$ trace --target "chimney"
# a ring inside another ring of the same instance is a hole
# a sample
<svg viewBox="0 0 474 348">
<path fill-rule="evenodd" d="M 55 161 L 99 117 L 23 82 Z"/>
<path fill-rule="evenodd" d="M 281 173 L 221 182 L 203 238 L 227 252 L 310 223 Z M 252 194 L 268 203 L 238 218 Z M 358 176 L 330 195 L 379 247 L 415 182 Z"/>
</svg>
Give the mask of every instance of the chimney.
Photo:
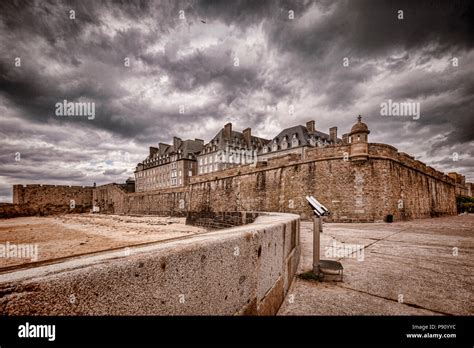
<svg viewBox="0 0 474 348">
<path fill-rule="evenodd" d="M 163 155 L 163 154 L 169 146 L 169 145 L 163 143 L 159 143 L 159 155 Z"/>
<path fill-rule="evenodd" d="M 182 143 L 182 140 L 181 139 L 177 137 L 173 137 L 173 143 L 174 151 L 177 151 Z"/>
<path fill-rule="evenodd" d="M 342 138 L 343 144 L 348 144 L 349 142 L 349 135 L 350 134 L 346 133 L 342 135 Z"/>
<path fill-rule="evenodd" d="M 149 154 L 150 156 L 153 155 L 158 152 L 158 148 L 154 147 L 149 147 Z"/>
<path fill-rule="evenodd" d="M 306 122 L 306 127 L 309 133 L 314 133 L 315 131 L 315 121 L 313 120 Z"/>
<path fill-rule="evenodd" d="M 224 129 L 224 137 L 228 139 L 231 139 L 232 131 L 232 123 L 228 122 L 230 123 L 225 124 Z"/>
<path fill-rule="evenodd" d="M 243 130 L 243 136 L 246 143 L 248 148 L 250 148 L 251 144 L 251 128 L 245 128 L 247 129 Z"/>
<path fill-rule="evenodd" d="M 333 144 L 336 144 L 337 140 L 337 127 L 332 127 L 329 129 L 330 135 L 330 139 Z"/>
<path fill-rule="evenodd" d="M 195 139 L 194 141 L 194 145 L 193 147 L 195 151 L 193 152 L 197 153 L 202 152 L 204 145 L 204 140 L 200 139 Z"/>
</svg>

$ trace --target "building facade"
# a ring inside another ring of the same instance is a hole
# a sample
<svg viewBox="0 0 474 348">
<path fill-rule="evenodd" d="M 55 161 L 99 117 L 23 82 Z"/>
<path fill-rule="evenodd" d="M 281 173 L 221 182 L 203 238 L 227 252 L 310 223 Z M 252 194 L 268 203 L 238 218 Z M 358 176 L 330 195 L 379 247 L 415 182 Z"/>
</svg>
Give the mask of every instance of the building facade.
<svg viewBox="0 0 474 348">
<path fill-rule="evenodd" d="M 314 120 L 306 122 L 306 126 L 299 125 L 287 128 L 282 131 L 262 148 L 258 155 L 258 161 L 266 161 L 271 158 L 277 157 L 289 154 L 296 154 L 301 155 L 301 158 L 305 159 L 305 152 L 308 148 L 321 147 L 337 144 L 343 140 L 337 138 L 337 127 L 331 127 L 328 134 L 316 130 Z"/>
<path fill-rule="evenodd" d="M 158 147 L 150 147 L 149 154 L 145 160 L 137 165 L 135 172 L 135 192 L 141 192 L 169 188 L 182 187 L 187 185 L 190 177 L 196 175 L 197 171 L 197 166 L 196 155 L 202 151 L 204 142 L 199 139 L 182 141 L 180 138 L 174 136 L 172 145 L 160 143 Z"/>
<path fill-rule="evenodd" d="M 227 123 L 217 134 L 211 141 L 204 146 L 201 153 L 197 156 L 198 164 L 198 174 L 205 174 L 219 171 L 241 165 L 255 163 L 257 160 L 258 153 L 269 140 L 257 137 L 251 135 L 251 128 L 247 128 L 242 132 L 232 131 L 232 123 Z"/>
</svg>

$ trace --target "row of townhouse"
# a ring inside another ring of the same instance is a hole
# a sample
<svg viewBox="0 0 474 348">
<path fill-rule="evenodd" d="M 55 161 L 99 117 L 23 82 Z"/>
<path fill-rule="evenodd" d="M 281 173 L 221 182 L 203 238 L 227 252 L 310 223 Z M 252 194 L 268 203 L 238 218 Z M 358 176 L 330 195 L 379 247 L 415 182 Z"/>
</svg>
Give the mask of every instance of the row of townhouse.
<svg viewBox="0 0 474 348">
<path fill-rule="evenodd" d="M 191 176 L 216 172 L 232 167 L 249 164 L 292 153 L 299 153 L 304 158 L 305 151 L 308 147 L 325 146 L 337 144 L 348 139 L 346 133 L 342 140 L 337 138 L 337 127 L 330 128 L 328 134 L 316 130 L 314 121 L 308 121 L 305 126 L 299 125 L 284 129 L 272 139 L 265 139 L 251 135 L 251 128 L 247 128 L 241 132 L 232 130 L 232 123 L 227 123 L 206 145 L 202 139 L 184 140 L 174 136 L 172 145 L 159 143 L 158 148 L 150 147 L 148 157 L 136 166 L 135 175 L 135 192 L 141 192 L 174 187 L 181 187 L 187 185 Z"/>
</svg>

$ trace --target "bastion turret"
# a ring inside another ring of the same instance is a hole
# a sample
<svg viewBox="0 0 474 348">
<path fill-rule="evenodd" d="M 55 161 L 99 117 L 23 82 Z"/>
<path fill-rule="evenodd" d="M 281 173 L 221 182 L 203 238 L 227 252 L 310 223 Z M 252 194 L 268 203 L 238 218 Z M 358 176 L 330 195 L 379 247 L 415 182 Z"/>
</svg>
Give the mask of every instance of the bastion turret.
<svg viewBox="0 0 474 348">
<path fill-rule="evenodd" d="M 368 135 L 370 132 L 367 125 L 361 121 L 361 117 L 359 114 L 357 123 L 353 125 L 349 134 L 349 141 L 351 146 L 350 153 L 350 161 L 366 161 L 368 158 Z"/>
</svg>

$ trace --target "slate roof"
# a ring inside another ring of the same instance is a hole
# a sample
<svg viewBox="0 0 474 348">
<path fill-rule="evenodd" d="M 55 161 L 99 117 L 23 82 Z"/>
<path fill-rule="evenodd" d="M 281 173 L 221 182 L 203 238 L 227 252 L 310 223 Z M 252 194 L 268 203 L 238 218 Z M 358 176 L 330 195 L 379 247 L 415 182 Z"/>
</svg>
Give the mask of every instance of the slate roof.
<svg viewBox="0 0 474 348">
<path fill-rule="evenodd" d="M 158 157 L 166 158 L 167 155 L 170 156 L 180 153 L 181 157 L 186 159 L 192 157 L 192 158 L 200 152 L 201 152 L 203 147 L 201 142 L 194 140 L 189 140 L 180 141 L 182 142 L 177 147 L 176 149 L 174 145 L 160 143 L 161 149 L 158 146 L 156 154 L 149 154 L 144 161 L 138 164 L 137 168 L 141 165 L 147 168 L 156 166 L 161 164 L 155 159 Z"/>
<path fill-rule="evenodd" d="M 293 138 L 293 136 L 295 133 L 299 141 L 299 146 L 305 146 L 310 144 L 309 140 L 312 134 L 317 142 L 318 138 L 320 140 L 325 140 L 328 142 L 330 141 L 330 137 L 328 134 L 318 131 L 313 132 L 315 133 L 309 133 L 306 127 L 301 125 L 297 125 L 289 128 L 287 128 L 280 132 L 277 136 L 272 139 L 271 144 L 276 140 L 279 145 L 283 139 L 284 139 L 285 135 L 290 143 Z"/>
<path fill-rule="evenodd" d="M 225 129 L 221 129 L 207 145 L 206 143 L 206 147 L 216 145 L 219 149 L 223 149 L 226 145 L 226 141 L 229 141 L 231 143 L 240 143 L 242 147 L 246 146 L 245 138 L 242 132 L 234 131 L 231 132 L 231 139 L 227 139 L 224 133 Z M 268 143 L 270 140 L 254 136 L 251 136 L 251 145 L 260 148 L 264 145 Z"/>
</svg>

